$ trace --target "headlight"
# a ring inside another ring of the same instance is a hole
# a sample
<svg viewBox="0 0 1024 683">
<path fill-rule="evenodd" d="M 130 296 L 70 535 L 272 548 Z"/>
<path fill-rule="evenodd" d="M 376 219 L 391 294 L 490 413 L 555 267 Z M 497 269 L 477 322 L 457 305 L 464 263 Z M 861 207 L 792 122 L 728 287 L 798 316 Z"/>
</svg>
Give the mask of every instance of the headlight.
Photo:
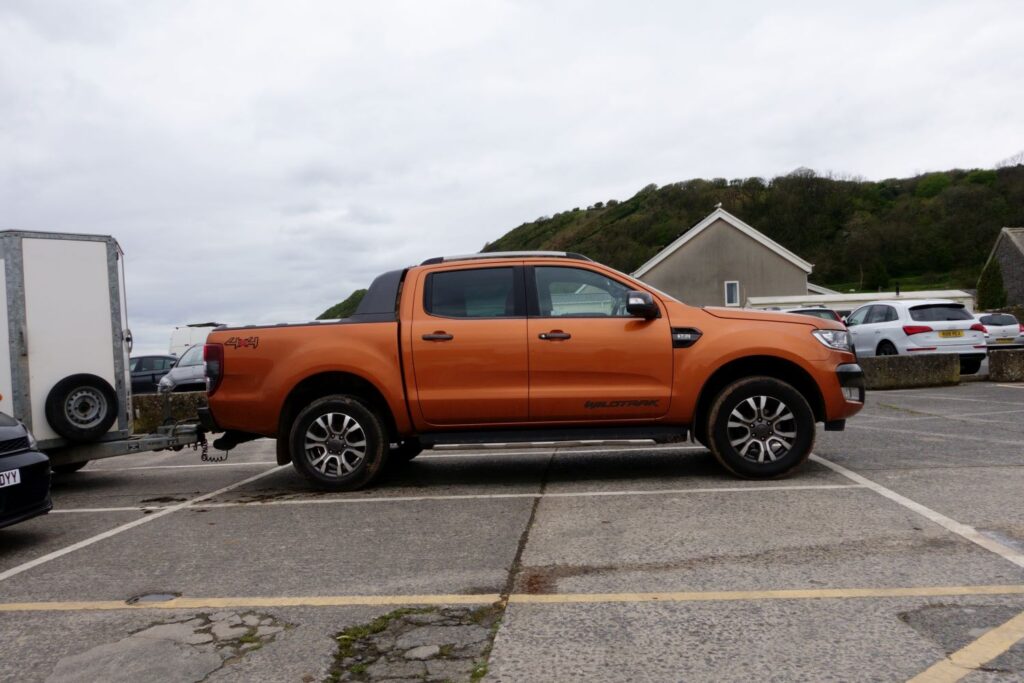
<svg viewBox="0 0 1024 683">
<path fill-rule="evenodd" d="M 811 332 L 822 344 L 830 348 L 849 352 L 853 349 L 850 344 L 850 339 L 848 331 L 841 330 L 822 329 Z"/>
<path fill-rule="evenodd" d="M 23 424 L 21 426 L 25 429 L 28 445 L 31 450 L 37 450 L 38 443 L 31 431 Z"/>
</svg>

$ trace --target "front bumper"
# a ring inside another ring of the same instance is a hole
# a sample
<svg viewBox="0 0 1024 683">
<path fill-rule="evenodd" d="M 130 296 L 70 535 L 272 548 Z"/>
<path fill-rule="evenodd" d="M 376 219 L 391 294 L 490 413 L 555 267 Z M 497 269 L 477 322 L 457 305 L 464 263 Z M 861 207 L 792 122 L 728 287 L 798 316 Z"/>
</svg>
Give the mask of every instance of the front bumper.
<svg viewBox="0 0 1024 683">
<path fill-rule="evenodd" d="M 34 450 L 0 458 L 0 470 L 19 469 L 22 483 L 0 489 L 0 528 L 12 525 L 49 512 L 52 508 L 50 493 L 51 476 L 49 459 L 45 454 Z"/>
<path fill-rule="evenodd" d="M 845 400 L 849 402 L 854 401 L 863 404 L 865 399 L 865 382 L 863 370 L 857 363 L 848 363 L 840 365 L 836 368 L 836 374 Z"/>
</svg>

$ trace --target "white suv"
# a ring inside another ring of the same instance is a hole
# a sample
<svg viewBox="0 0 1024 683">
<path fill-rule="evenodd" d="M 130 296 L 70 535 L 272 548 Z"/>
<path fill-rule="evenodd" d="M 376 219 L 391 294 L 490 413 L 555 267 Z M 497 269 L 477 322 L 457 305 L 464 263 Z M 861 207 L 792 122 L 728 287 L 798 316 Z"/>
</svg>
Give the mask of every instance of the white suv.
<svg viewBox="0 0 1024 683">
<path fill-rule="evenodd" d="M 935 353 L 959 353 L 962 374 L 972 374 L 977 372 L 986 355 L 985 329 L 962 304 L 946 300 L 875 301 L 860 307 L 848 316 L 846 321 L 857 356 L 862 357 L 881 355 L 911 355 Z"/>
</svg>

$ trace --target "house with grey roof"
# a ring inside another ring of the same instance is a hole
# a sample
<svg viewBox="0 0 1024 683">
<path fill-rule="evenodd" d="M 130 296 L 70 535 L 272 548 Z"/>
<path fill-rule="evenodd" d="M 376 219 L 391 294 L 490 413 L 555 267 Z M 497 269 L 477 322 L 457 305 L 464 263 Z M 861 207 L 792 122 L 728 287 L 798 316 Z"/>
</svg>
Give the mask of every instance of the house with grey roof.
<svg viewBox="0 0 1024 683">
<path fill-rule="evenodd" d="M 667 246 L 633 273 L 635 277 L 690 305 L 745 306 L 751 297 L 824 295 L 835 292 L 807 283 L 814 266 L 724 209 L 719 205 L 714 211 Z"/>
</svg>

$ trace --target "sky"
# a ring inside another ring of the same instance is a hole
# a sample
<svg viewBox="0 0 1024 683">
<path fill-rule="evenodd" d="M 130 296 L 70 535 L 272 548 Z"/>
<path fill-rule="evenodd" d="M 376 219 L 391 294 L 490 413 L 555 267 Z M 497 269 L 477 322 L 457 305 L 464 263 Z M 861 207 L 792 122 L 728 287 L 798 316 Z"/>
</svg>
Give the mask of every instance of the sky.
<svg viewBox="0 0 1024 683">
<path fill-rule="evenodd" d="M 138 352 L 166 352 L 173 327 L 192 322 L 262 323 L 311 319 L 385 270 L 407 266 L 433 256 L 474 252 L 524 221 L 594 202 L 628 198 L 650 183 L 662 185 L 697 177 L 774 177 L 801 167 L 876 180 L 950 168 L 987 168 L 1024 149 L 1024 5 L 1018 2 L 764 2 L 432 0 L 428 2 L 108 0 L 0 0 L 0 228 L 112 234 L 124 249 L 129 320 Z"/>
</svg>

